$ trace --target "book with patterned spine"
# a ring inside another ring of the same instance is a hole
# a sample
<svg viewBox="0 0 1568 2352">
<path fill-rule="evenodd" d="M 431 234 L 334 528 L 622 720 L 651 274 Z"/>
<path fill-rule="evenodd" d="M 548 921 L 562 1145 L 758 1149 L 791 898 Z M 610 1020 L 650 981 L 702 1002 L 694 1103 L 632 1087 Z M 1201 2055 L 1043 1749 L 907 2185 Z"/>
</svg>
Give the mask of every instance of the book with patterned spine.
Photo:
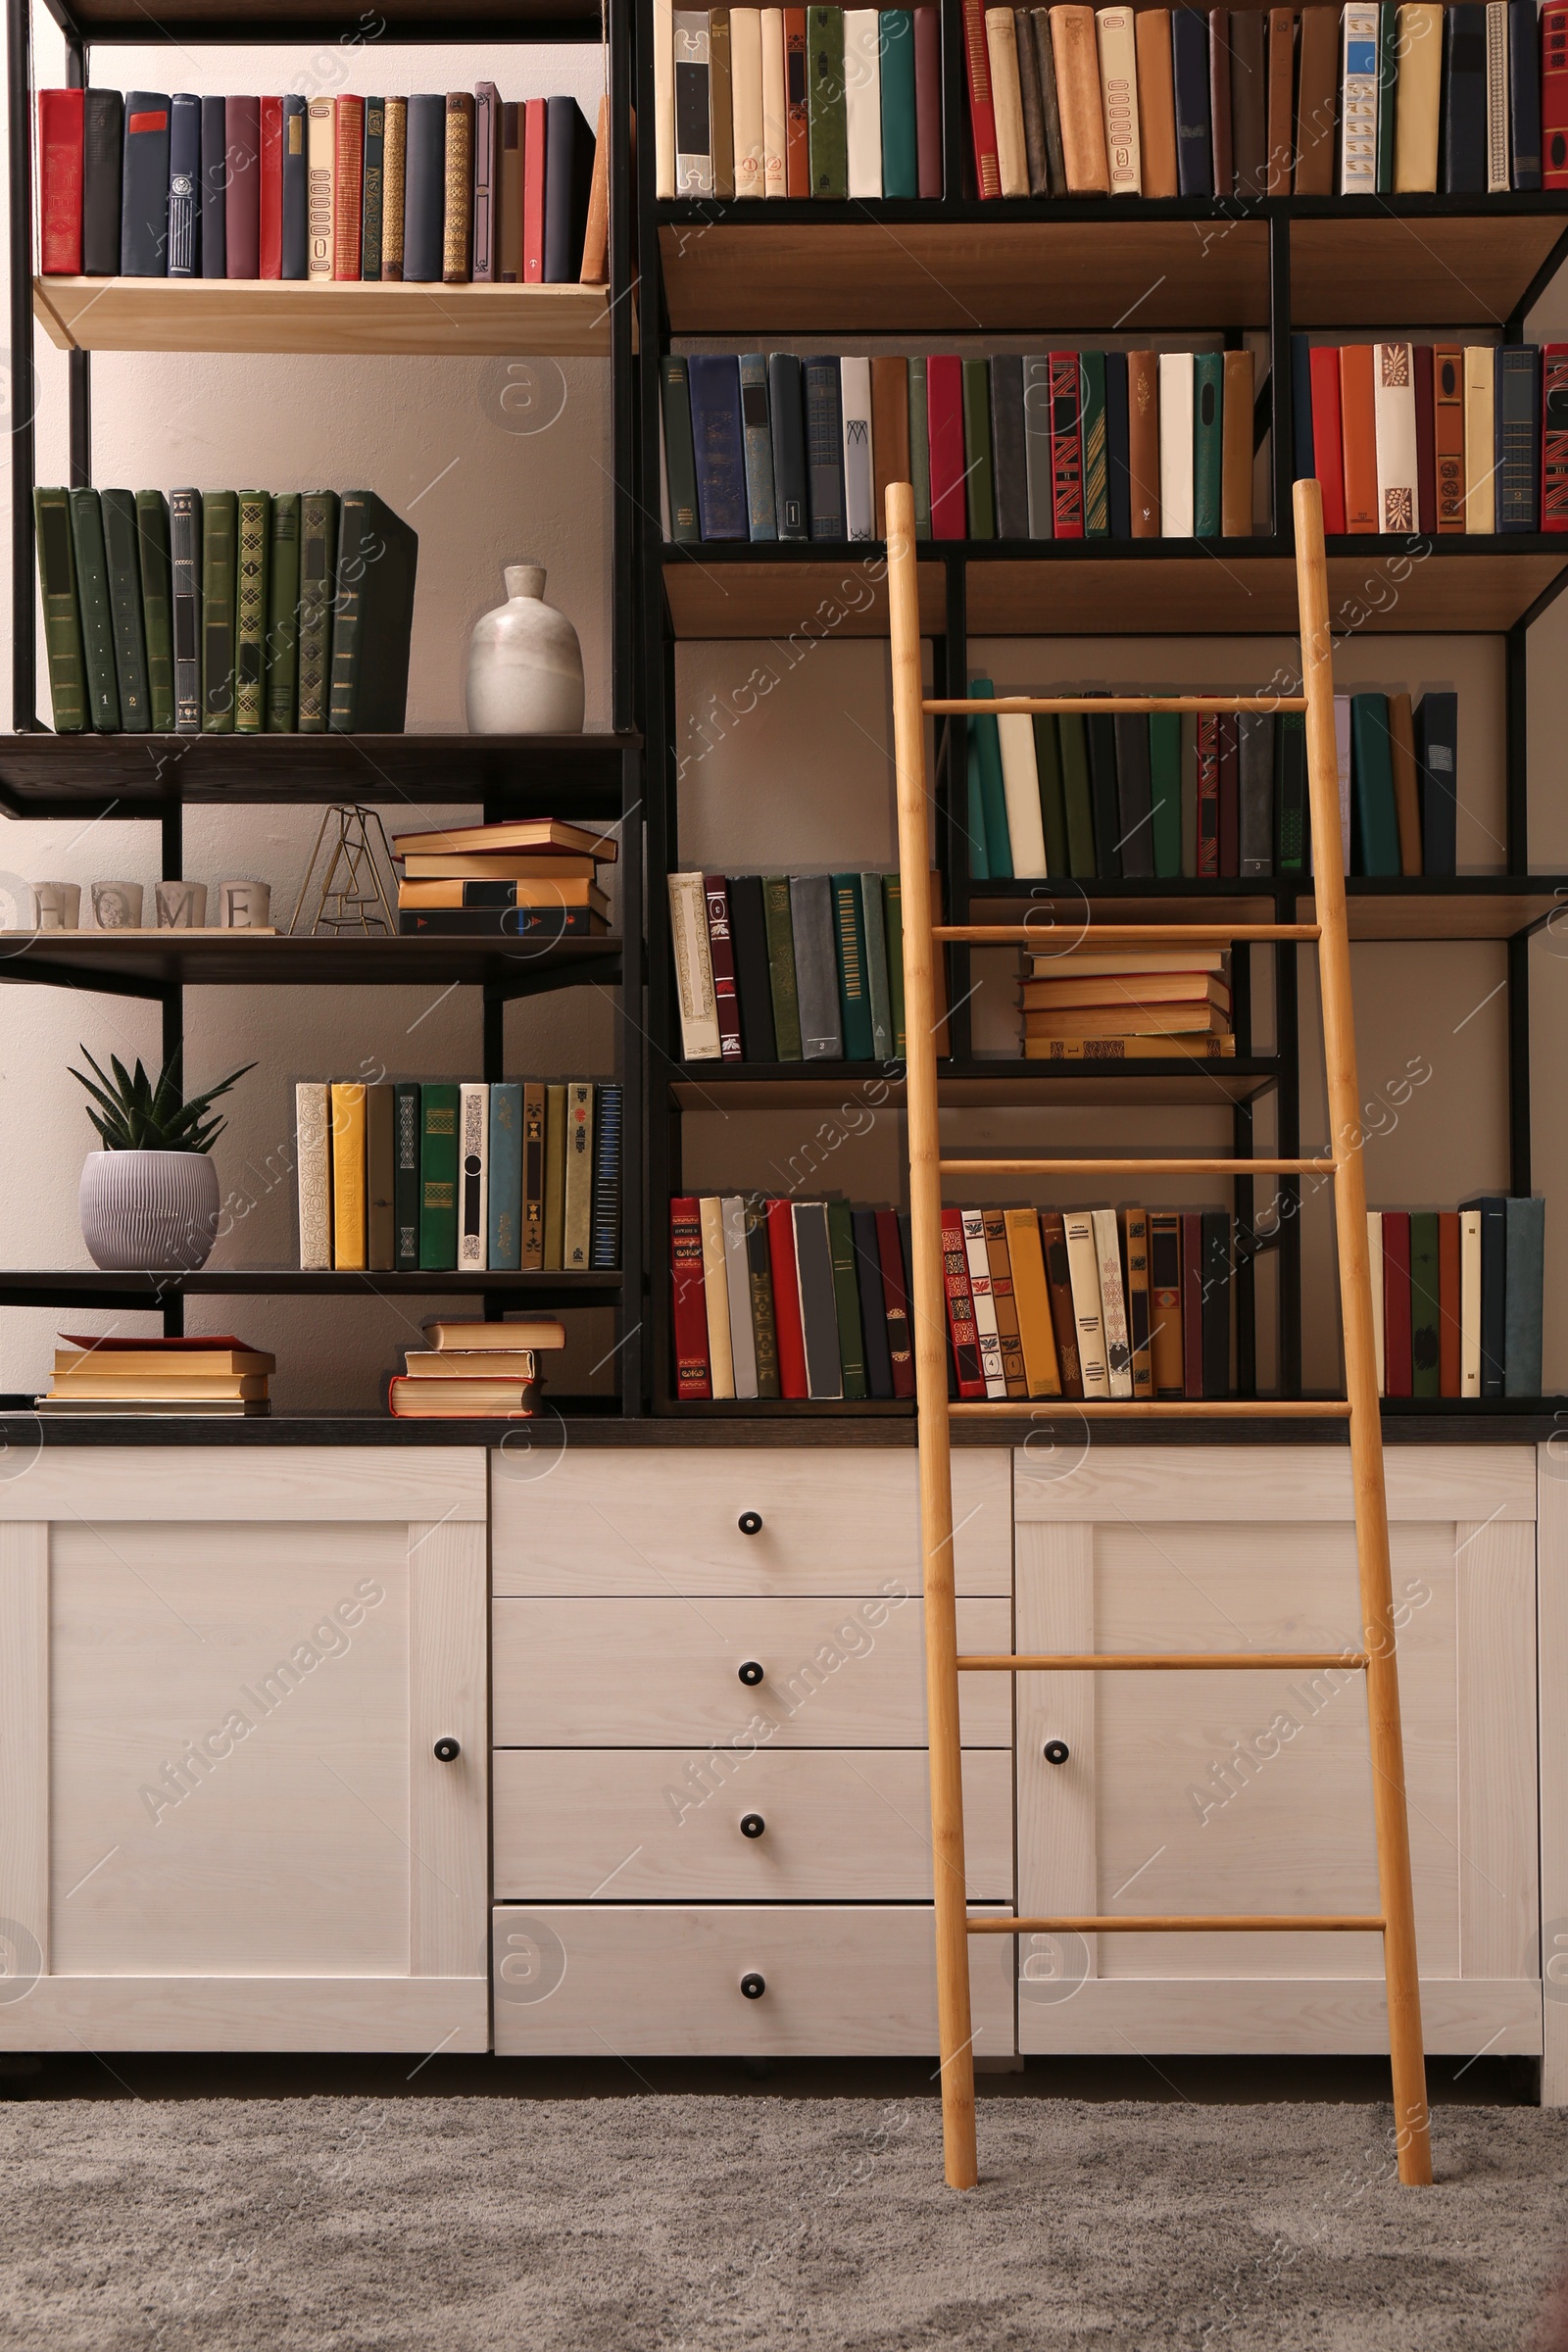
<svg viewBox="0 0 1568 2352">
<path fill-rule="evenodd" d="M 1064 1211 L 1062 1221 L 1083 1396 L 1086 1400 L 1104 1399 L 1110 1393 L 1098 1248 L 1092 1211 Z"/>
<path fill-rule="evenodd" d="M 1006 1398 L 1006 1384 L 984 1228 L 984 1213 L 979 1209 L 962 1209 L 960 1213 L 977 1345 L 987 1399 L 998 1400 Z"/>
<path fill-rule="evenodd" d="M 987 1209 L 981 1213 L 1006 1396 L 1023 1400 L 1029 1394 L 1021 1333 L 1019 1307 L 1015 1293 L 1005 1214 L 1002 1209 Z"/>
<path fill-rule="evenodd" d="M 521 1270 L 542 1270 L 547 1262 L 547 1127 L 548 1098 L 551 1092 L 542 1081 L 528 1081 L 522 1086 L 521 1254 Z M 552 1262 L 558 1268 L 561 1261 L 558 1253 Z"/>
<path fill-rule="evenodd" d="M 434 1082 L 421 1087 L 419 1228 L 419 1266 L 425 1270 L 455 1269 L 458 1262 L 458 1134 L 460 1092 L 457 1083 Z"/>
<path fill-rule="evenodd" d="M 319 1082 L 301 1082 L 296 1085 L 296 1154 L 299 1226 L 299 1262 L 301 1270 L 330 1270 L 332 1266 L 332 1195 L 330 1165 L 330 1129 L 327 1086 Z"/>
<path fill-rule="evenodd" d="M 263 732 L 266 716 L 266 656 L 269 620 L 268 566 L 271 500 L 266 492 L 246 490 L 237 493 L 237 556 L 234 716 L 236 733 L 251 734 Z"/>
<path fill-rule="evenodd" d="M 338 497 L 333 491 L 320 491 L 302 495 L 300 533 L 300 578 L 298 639 L 298 731 L 324 732 L 327 722 L 338 529 Z"/>
<path fill-rule="evenodd" d="M 88 724 L 84 662 L 68 491 L 61 489 L 34 489 L 34 504 L 37 556 L 54 726 L 57 733 L 85 731 Z"/>
<path fill-rule="evenodd" d="M 674 156 L 674 190 L 677 197 L 708 196 L 714 194 L 710 91 L 710 31 L 708 11 L 673 11 Z"/>
<path fill-rule="evenodd" d="M 487 1263 L 488 1234 L 489 1087 L 483 1083 L 463 1083 L 460 1092 L 458 1260 L 460 1270 L 484 1270 Z"/>
<path fill-rule="evenodd" d="M 1109 1393 L 1113 1398 L 1130 1398 L 1133 1393 L 1132 1354 L 1122 1270 L 1118 1217 L 1114 1209 L 1095 1209 L 1091 1214 L 1098 1267 Z"/>
<path fill-rule="evenodd" d="M 445 193 L 442 276 L 445 283 L 467 283 L 471 277 L 473 155 L 475 104 L 472 92 L 448 92 L 446 99 Z"/>
<path fill-rule="evenodd" d="M 366 101 L 360 96 L 344 94 L 334 100 L 333 220 L 333 277 L 356 282 L 361 278 Z"/>
<path fill-rule="evenodd" d="M 406 97 L 389 97 L 384 100 L 381 258 L 381 276 L 384 281 L 402 282 L 404 270 L 408 102 Z"/>
<path fill-rule="evenodd" d="M 334 216 L 333 194 L 335 143 L 334 102 L 328 97 L 310 101 L 307 124 L 308 210 L 309 253 L 308 275 L 311 280 L 330 280 L 334 274 L 333 235 Z"/>
<path fill-rule="evenodd" d="M 709 947 L 709 959 L 721 1058 L 739 1060 L 743 1054 L 740 1016 L 726 880 L 720 873 L 703 876 Z"/>
<path fill-rule="evenodd" d="M 1342 33 L 1340 195 L 1344 196 L 1376 194 L 1379 99 L 1379 7 L 1353 0 L 1344 9 Z"/>
<path fill-rule="evenodd" d="M 1412 347 L 1409 343 L 1380 343 L 1374 347 L 1374 413 L 1379 528 L 1383 534 L 1412 534 L 1417 528 L 1417 487 L 1416 411 Z"/>
<path fill-rule="evenodd" d="M 618 1084 L 604 1084 L 596 1089 L 590 1264 L 596 1270 L 612 1270 L 620 1264 L 621 1160 L 622 1143 L 622 1090 Z"/>
<path fill-rule="evenodd" d="M 237 499 L 233 491 L 208 492 L 203 501 L 202 551 L 202 731 L 226 734 L 234 731 L 235 562 L 237 529 Z"/>
<path fill-rule="evenodd" d="M 200 592 L 202 518 L 202 493 L 193 489 L 176 489 L 171 493 L 171 553 L 172 585 L 175 732 L 193 735 L 201 731 Z"/>
<path fill-rule="evenodd" d="M 420 1090 L 416 1082 L 398 1082 L 394 1087 L 394 1162 L 393 1167 L 394 1269 L 408 1273 L 419 1269 Z"/>
<path fill-rule="evenodd" d="M 361 272 L 365 281 L 381 281 L 385 214 L 385 137 L 386 100 L 371 96 L 365 101 Z"/>
<path fill-rule="evenodd" d="M 1134 1397 L 1151 1398 L 1154 1395 L 1151 1342 L 1150 1225 L 1149 1212 L 1142 1208 L 1128 1208 L 1122 1215 L 1125 1246 L 1125 1293 L 1132 1373 L 1132 1391 Z"/>
<path fill-rule="evenodd" d="M 1486 11 L 1486 85 L 1487 193 L 1494 194 L 1510 192 L 1509 126 L 1508 0 L 1488 0 Z"/>
<path fill-rule="evenodd" d="M 1142 188 L 1134 10 L 1127 7 L 1101 8 L 1096 14 L 1110 194 L 1138 196 Z"/>
<path fill-rule="evenodd" d="M 148 687 L 149 725 L 154 732 L 172 732 L 174 726 L 174 705 L 172 619 L 172 576 L 169 509 L 162 492 L 137 491 L 134 502 Z"/>
<path fill-rule="evenodd" d="M 1542 531 L 1568 532 L 1568 343 L 1549 343 L 1542 346 L 1542 428 L 1541 525 Z"/>
<path fill-rule="evenodd" d="M 267 587 L 268 620 L 265 653 L 265 725 L 269 732 L 292 732 L 296 725 L 298 682 L 298 620 L 301 499 L 298 493 L 279 493 L 270 499 Z"/>
<path fill-rule="evenodd" d="M 985 1399 L 988 1384 L 982 1366 L 970 1284 L 968 1252 L 962 1213 L 956 1207 L 943 1207 L 941 1219 L 945 1293 L 954 1368 L 959 1399 Z"/>
<path fill-rule="evenodd" d="M 1434 439 L 1437 485 L 1437 526 L 1439 535 L 1465 531 L 1464 402 L 1463 352 L 1459 346 L 1434 346 Z"/>
<path fill-rule="evenodd" d="M 591 1082 L 576 1081 L 566 1084 L 566 1164 L 564 1212 L 563 1263 L 564 1271 L 587 1271 L 591 1263 L 595 1089 Z"/>
</svg>

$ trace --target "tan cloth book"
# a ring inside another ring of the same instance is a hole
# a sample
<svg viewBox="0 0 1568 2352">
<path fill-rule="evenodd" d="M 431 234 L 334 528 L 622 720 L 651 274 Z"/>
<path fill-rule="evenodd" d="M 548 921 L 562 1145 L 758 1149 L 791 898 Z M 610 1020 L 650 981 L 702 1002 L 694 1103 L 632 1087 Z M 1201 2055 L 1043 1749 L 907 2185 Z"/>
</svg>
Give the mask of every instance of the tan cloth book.
<svg viewBox="0 0 1568 2352">
<path fill-rule="evenodd" d="M 423 1336 L 433 1348 L 444 1352 L 504 1351 L 524 1348 L 536 1350 L 560 1349 L 565 1346 L 564 1324 L 553 1318 L 519 1318 L 501 1321 L 462 1322 L 434 1319 L 422 1325 Z"/>
<path fill-rule="evenodd" d="M 1398 8 L 1396 35 L 1398 63 L 1396 90 L 1394 187 L 1395 193 L 1437 192 L 1438 178 L 1445 8 L 1425 0 L 1409 0 Z"/>
<path fill-rule="evenodd" d="M 1096 18 L 1109 186 L 1111 194 L 1136 196 L 1142 193 L 1137 54 L 1134 29 L 1134 10 L 1119 6 L 1101 9 Z"/>
<path fill-rule="evenodd" d="M 1136 11 L 1135 21 L 1142 193 L 1149 198 L 1174 198 L 1179 193 L 1170 11 L 1159 8 Z"/>
<path fill-rule="evenodd" d="M 1002 197 L 1005 198 L 1029 195 L 1027 156 L 1012 7 L 989 7 L 984 14 L 990 65 Z"/>
<path fill-rule="evenodd" d="M 1052 37 L 1064 163 L 1069 194 L 1108 194 L 1109 186 L 1098 47 L 1094 11 L 1087 6 L 1057 5 L 1050 10 Z"/>
</svg>

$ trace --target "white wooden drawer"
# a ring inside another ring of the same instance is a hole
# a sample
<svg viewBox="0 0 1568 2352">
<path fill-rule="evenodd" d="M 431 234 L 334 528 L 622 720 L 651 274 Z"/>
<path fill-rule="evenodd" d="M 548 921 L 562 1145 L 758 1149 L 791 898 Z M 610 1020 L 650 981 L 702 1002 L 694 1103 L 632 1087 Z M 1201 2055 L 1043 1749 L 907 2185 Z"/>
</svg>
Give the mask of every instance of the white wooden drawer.
<svg viewBox="0 0 1568 2352">
<path fill-rule="evenodd" d="M 494 1893 L 499 1900 L 586 1900 L 605 1890 L 611 1900 L 861 1901 L 931 1899 L 927 1757 L 922 1750 L 764 1750 L 718 1765 L 709 1751 L 504 1749 L 494 1755 Z M 964 1757 L 966 1871 L 970 1899 L 1010 1900 L 1013 1858 L 1011 1762 L 1004 1750 L 984 1748 Z M 742 1820 L 764 1825 L 756 1836 L 742 1831 Z"/>
<path fill-rule="evenodd" d="M 533 1455 L 515 1464 L 504 1451 L 491 1456 L 492 1589 L 499 1595 L 803 1593 L 879 1592 L 891 1576 L 921 1589 L 916 1457 L 912 1449 L 735 1447 L 710 1449 L 568 1450 L 545 1473 Z M 953 1463 L 956 1577 L 960 1593 L 1010 1594 L 1012 1559 L 1012 1457 L 1003 1448 L 956 1450 Z M 742 1534 L 738 1521 L 750 1512 L 762 1520 L 757 1534 Z"/>
<path fill-rule="evenodd" d="M 496 2054 L 758 2055 L 927 2054 L 937 2049 L 934 1934 L 929 1906 L 498 1906 L 494 1912 Z M 973 2047 L 979 2057 L 1005 2056 L 1013 2051 L 1012 1936 L 972 1938 Z M 765 1987 L 755 2000 L 741 1992 L 742 1979 L 755 1972 Z"/>
<path fill-rule="evenodd" d="M 757 1747 L 921 1746 L 925 1738 L 922 1602 L 906 1599 L 499 1599 L 492 1604 L 492 1738 L 499 1746 L 680 1747 L 717 1742 L 741 1755 Z M 966 1746 L 1008 1746 L 1011 1739 L 1011 1677 L 977 1673 L 961 1678 L 961 1736 Z M 959 1649 L 995 1653 L 1010 1647 L 1011 1604 L 1003 1598 L 959 1603 Z M 761 1665 L 760 1683 L 742 1683 L 741 1666 Z"/>
</svg>

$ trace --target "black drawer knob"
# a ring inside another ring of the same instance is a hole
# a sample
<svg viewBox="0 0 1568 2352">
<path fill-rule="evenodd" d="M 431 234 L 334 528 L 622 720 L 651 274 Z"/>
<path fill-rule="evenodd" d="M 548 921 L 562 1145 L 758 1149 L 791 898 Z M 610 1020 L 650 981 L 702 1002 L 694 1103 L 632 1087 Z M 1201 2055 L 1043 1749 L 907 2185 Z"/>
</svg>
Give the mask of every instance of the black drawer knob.
<svg viewBox="0 0 1568 2352">
<path fill-rule="evenodd" d="M 763 1523 L 760 1514 L 751 1509 L 740 1514 L 738 1521 L 739 1531 L 750 1538 L 761 1532 Z"/>
<path fill-rule="evenodd" d="M 461 1746 L 456 1739 L 449 1737 L 442 1737 L 435 1741 L 433 1751 L 435 1758 L 445 1764 L 458 1760 L 461 1754 Z"/>
<path fill-rule="evenodd" d="M 761 1664 L 755 1660 L 747 1660 L 738 1667 L 738 1678 L 745 1687 L 754 1688 L 764 1680 L 764 1670 Z"/>
<path fill-rule="evenodd" d="M 764 1977 L 756 1971 L 744 1974 L 740 1981 L 740 1989 L 744 1997 L 750 2000 L 757 2000 L 762 1997 L 766 1989 Z"/>
<path fill-rule="evenodd" d="M 1070 1751 L 1066 1742 L 1056 1738 L 1045 1743 L 1043 1753 L 1046 1761 L 1056 1766 L 1064 1764 L 1069 1760 Z"/>
<path fill-rule="evenodd" d="M 758 1839 L 763 1835 L 765 1828 L 764 1818 L 760 1813 L 750 1812 L 741 1817 L 740 1825 L 741 1835 L 750 1839 Z"/>
</svg>

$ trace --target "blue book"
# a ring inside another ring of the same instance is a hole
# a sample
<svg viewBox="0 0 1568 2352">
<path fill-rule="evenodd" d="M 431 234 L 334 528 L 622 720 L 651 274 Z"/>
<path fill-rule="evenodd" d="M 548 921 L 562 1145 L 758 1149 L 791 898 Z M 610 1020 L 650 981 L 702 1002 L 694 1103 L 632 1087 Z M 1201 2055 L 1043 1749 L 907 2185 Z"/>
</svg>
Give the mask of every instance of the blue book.
<svg viewBox="0 0 1568 2352">
<path fill-rule="evenodd" d="M 740 355 L 739 366 L 745 466 L 751 541 L 775 541 L 778 536 L 773 474 L 771 425 L 768 403 L 766 355 L 757 353 Z"/>
<path fill-rule="evenodd" d="M 226 210 L 227 194 L 225 99 L 220 96 L 201 98 L 201 227 L 200 242 L 201 271 L 205 279 L 226 277 Z"/>
<path fill-rule="evenodd" d="M 520 1270 L 522 1150 L 522 1087 L 520 1082 L 492 1083 L 489 1103 L 488 1235 L 488 1267 L 498 1270 Z"/>
<path fill-rule="evenodd" d="M 1293 474 L 1295 479 L 1316 479 L 1315 455 L 1311 406 L 1310 344 L 1308 336 L 1293 333 L 1291 340 L 1291 381 Z M 1275 517 L 1275 529 L 1284 528 L 1284 517 Z"/>
<path fill-rule="evenodd" d="M 1535 532 L 1539 527 L 1539 482 L 1541 361 L 1539 346 L 1503 345 L 1496 348 L 1494 410 L 1495 507 L 1496 532 Z"/>
<path fill-rule="evenodd" d="M 175 93 L 172 98 L 170 127 L 169 243 L 168 274 L 172 277 L 193 277 L 200 274 L 202 103 L 196 95 Z"/>
<path fill-rule="evenodd" d="M 997 720 L 991 713 L 970 713 L 968 721 L 970 741 L 976 748 L 988 873 L 991 880 L 1013 878 L 1013 868 Z M 982 700 L 993 697 L 996 691 L 990 679 L 978 678 L 970 681 L 969 697 Z"/>
<path fill-rule="evenodd" d="M 1128 376 L 1127 355 L 1123 352 L 1107 352 L 1103 355 L 1109 534 L 1112 539 L 1131 539 L 1131 503 Z"/>
<path fill-rule="evenodd" d="M 616 1084 L 601 1084 L 597 1089 L 593 1182 L 590 1220 L 590 1268 L 598 1270 L 613 1270 L 620 1265 L 620 1226 L 622 1125 L 622 1089 Z"/>
<path fill-rule="evenodd" d="M 302 95 L 286 95 L 283 99 L 281 227 L 281 278 L 303 280 L 308 276 L 309 236 L 308 210 L 307 101 Z"/>
<path fill-rule="evenodd" d="M 732 355 L 692 355 L 688 361 L 688 380 L 700 526 L 704 542 L 745 541 L 749 538 L 747 490 L 738 359 Z"/>
<path fill-rule="evenodd" d="M 170 98 L 167 94 L 133 91 L 126 94 L 122 184 L 121 275 L 165 277 L 168 273 L 170 176 Z"/>
<path fill-rule="evenodd" d="M 1544 1198 L 1508 1198 L 1505 1206 L 1504 1336 L 1503 1341 L 1504 1393 L 1507 1396 L 1537 1398 L 1543 1394 Z"/>
<path fill-rule="evenodd" d="M 1209 94 L 1209 24 L 1205 13 L 1184 7 L 1171 10 L 1171 20 L 1179 194 L 1184 197 L 1210 196 L 1213 192 Z"/>
<path fill-rule="evenodd" d="M 1512 183 L 1514 190 L 1539 190 L 1542 186 L 1542 145 L 1539 17 L 1537 0 L 1508 0 L 1508 73 Z"/>
</svg>

